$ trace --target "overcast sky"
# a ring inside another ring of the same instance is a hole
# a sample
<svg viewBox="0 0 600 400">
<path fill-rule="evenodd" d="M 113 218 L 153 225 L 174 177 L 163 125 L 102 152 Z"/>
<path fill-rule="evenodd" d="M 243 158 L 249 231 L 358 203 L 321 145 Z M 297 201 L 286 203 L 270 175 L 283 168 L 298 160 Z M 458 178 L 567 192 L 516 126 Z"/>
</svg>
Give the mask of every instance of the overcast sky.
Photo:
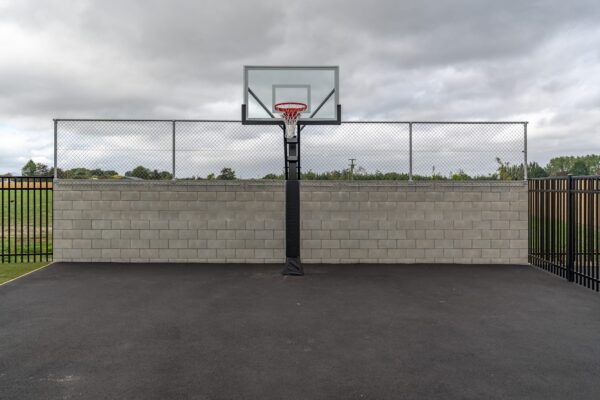
<svg viewBox="0 0 600 400">
<path fill-rule="evenodd" d="M 347 0 L 247 1 L 0 0 L 0 172 L 17 172 L 27 159 L 52 163 L 52 117 L 141 118 L 239 118 L 242 95 L 242 68 L 243 64 L 266 65 L 340 65 L 340 97 L 345 119 L 460 120 L 529 120 L 529 158 L 544 163 L 554 155 L 600 153 L 600 4 L 598 0 L 408 1 Z"/>
</svg>

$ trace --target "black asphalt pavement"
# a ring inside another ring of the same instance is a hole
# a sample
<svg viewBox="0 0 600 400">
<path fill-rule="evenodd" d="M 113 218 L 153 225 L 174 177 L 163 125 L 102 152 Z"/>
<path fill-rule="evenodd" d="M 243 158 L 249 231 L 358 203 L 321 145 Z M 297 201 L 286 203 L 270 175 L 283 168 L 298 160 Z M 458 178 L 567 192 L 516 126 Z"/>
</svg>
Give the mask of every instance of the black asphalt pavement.
<svg viewBox="0 0 600 400">
<path fill-rule="evenodd" d="M 488 399 L 600 399 L 600 294 L 531 267 L 521 266 L 405 265 L 307 266 L 305 277 L 282 277 L 279 265 L 86 264 L 56 264 L 0 287 L 0 399 Z"/>
</svg>

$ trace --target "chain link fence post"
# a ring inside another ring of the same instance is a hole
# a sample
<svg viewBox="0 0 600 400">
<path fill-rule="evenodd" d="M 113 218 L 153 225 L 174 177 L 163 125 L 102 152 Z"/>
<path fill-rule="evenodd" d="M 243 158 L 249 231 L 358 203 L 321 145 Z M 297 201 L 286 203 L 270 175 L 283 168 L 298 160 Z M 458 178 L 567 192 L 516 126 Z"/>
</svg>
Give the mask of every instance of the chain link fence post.
<svg viewBox="0 0 600 400">
<path fill-rule="evenodd" d="M 412 122 L 409 122 L 409 182 L 413 182 L 413 142 L 412 131 L 413 133 L 412 126 L 413 126 Z"/>
<path fill-rule="evenodd" d="M 58 179 L 57 156 L 57 122 L 59 122 L 55 119 L 53 120 L 54 124 L 54 179 Z"/>
<path fill-rule="evenodd" d="M 172 180 L 176 180 L 176 122 L 174 119 L 172 122 Z"/>
<path fill-rule="evenodd" d="M 528 164 L 527 145 L 527 140 L 528 142 L 527 136 L 527 132 L 528 122 L 524 122 L 524 151 L 523 149 L 524 157 L 524 180 L 527 181 L 528 179 Z"/>
</svg>

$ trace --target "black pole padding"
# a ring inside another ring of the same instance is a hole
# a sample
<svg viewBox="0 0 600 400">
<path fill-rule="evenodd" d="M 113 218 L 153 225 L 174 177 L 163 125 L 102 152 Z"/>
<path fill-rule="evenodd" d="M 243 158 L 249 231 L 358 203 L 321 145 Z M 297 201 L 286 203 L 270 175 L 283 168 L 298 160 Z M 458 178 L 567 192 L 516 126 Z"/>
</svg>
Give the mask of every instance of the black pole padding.
<svg viewBox="0 0 600 400">
<path fill-rule="evenodd" d="M 304 274 L 300 258 L 300 182 L 297 180 L 287 180 L 285 186 L 285 194 L 286 202 L 285 206 L 286 214 L 286 261 L 284 269 L 282 272 L 285 275 L 293 275 L 300 276 Z"/>
</svg>

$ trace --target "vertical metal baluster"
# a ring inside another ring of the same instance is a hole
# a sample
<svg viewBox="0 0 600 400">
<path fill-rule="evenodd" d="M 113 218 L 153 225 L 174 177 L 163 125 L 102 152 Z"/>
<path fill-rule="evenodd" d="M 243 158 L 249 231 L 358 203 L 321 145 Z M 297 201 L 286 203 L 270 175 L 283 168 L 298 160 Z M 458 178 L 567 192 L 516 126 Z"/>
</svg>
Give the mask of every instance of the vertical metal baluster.
<svg viewBox="0 0 600 400">
<path fill-rule="evenodd" d="M 48 261 L 49 251 L 49 220 L 48 197 L 49 193 L 48 189 L 49 181 L 45 177 L 44 181 L 45 207 L 45 242 L 46 246 L 45 255 L 45 260 Z"/>
<path fill-rule="evenodd" d="M 26 228 L 27 234 L 27 262 L 30 262 L 31 245 L 30 244 L 30 196 L 31 186 L 30 179 L 31 178 L 27 177 L 27 193 L 26 197 L 27 201 L 27 216 L 26 220 L 27 224 L 27 230 Z"/>
<path fill-rule="evenodd" d="M 19 192 L 20 196 L 20 219 L 19 217 L 20 223 L 20 245 L 21 263 L 23 263 L 24 259 L 24 246 L 23 235 L 24 231 L 23 222 L 23 192 L 24 178 L 20 177 L 20 188 Z"/>
<path fill-rule="evenodd" d="M 574 281 L 573 271 L 574 265 L 574 247 L 575 243 L 574 232 L 574 228 L 575 218 L 573 200 L 573 180 L 571 175 L 568 175 L 567 180 L 567 250 L 567 278 L 570 282 Z"/>
<path fill-rule="evenodd" d="M 12 179 L 8 177 L 7 182 L 8 186 L 7 187 L 7 239 L 7 247 L 8 262 L 11 263 L 11 189 Z"/>
<path fill-rule="evenodd" d="M 40 209 L 39 220 L 40 224 L 39 225 L 39 236 L 40 244 L 38 254 L 39 252 L 39 261 L 43 261 L 42 255 L 43 251 L 43 236 L 42 232 L 43 224 L 43 204 L 42 195 L 43 193 L 41 189 L 41 179 L 43 178 L 38 178 L 39 184 L 40 182 L 39 191 L 39 211 Z M 37 189 L 37 184 L 36 187 Z"/>
<path fill-rule="evenodd" d="M 31 178 L 33 179 L 33 211 L 32 209 L 33 217 L 33 261 L 35 262 L 37 261 L 36 256 L 36 243 L 37 245 L 36 238 L 36 197 L 35 182 L 35 178 Z"/>
<path fill-rule="evenodd" d="M 13 257 L 13 261 L 16 263 L 18 260 L 17 252 L 18 240 L 18 228 L 17 217 L 18 219 L 17 212 L 17 193 L 18 179 L 20 178 L 16 178 L 14 184 L 14 190 L 13 188 L 14 195 L 14 199 L 13 203 L 14 203 L 13 209 L 14 213 L 14 236 Z"/>
</svg>

